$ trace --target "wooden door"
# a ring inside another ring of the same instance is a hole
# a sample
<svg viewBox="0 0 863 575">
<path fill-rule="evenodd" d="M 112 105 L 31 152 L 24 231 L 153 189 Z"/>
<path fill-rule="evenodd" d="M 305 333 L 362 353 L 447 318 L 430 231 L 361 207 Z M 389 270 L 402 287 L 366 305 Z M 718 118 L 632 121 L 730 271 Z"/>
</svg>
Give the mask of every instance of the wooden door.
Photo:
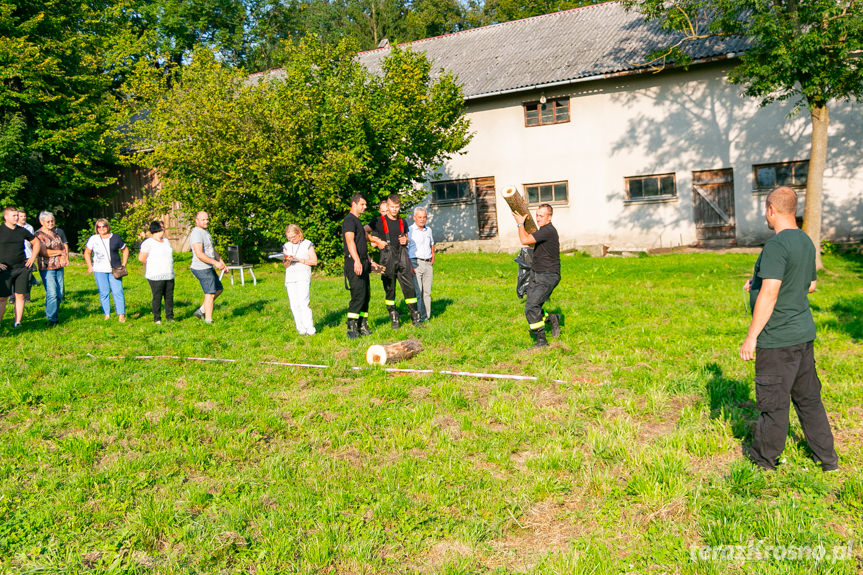
<svg viewBox="0 0 863 575">
<path fill-rule="evenodd" d="M 478 232 L 479 239 L 490 239 L 496 237 L 498 233 L 496 206 L 496 196 L 495 181 L 494 177 L 485 177 L 475 179 L 476 208 L 477 210 Z"/>
<path fill-rule="evenodd" d="M 692 188 L 694 217 L 696 228 L 696 239 L 699 247 L 722 247 L 736 245 L 736 229 L 734 215 L 734 194 L 733 169 L 726 169 L 699 171 L 692 172 Z"/>
</svg>

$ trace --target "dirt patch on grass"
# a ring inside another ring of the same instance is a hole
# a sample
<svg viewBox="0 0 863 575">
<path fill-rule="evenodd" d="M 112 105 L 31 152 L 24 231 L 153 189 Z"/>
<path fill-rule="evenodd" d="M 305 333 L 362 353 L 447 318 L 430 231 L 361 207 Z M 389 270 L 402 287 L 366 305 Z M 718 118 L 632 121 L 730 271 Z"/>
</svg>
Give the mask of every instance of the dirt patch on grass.
<svg viewBox="0 0 863 575">
<path fill-rule="evenodd" d="M 724 475 L 731 463 L 743 457 L 740 444 L 736 442 L 732 448 L 711 456 L 705 457 L 691 458 L 689 464 L 690 473 L 698 477 L 703 477 L 711 475 Z"/>
<path fill-rule="evenodd" d="M 418 558 L 417 565 L 418 570 L 423 573 L 435 573 L 440 571 L 447 563 L 467 557 L 473 556 L 473 548 L 464 542 L 448 540 L 443 540 L 436 543 Z"/>
<path fill-rule="evenodd" d="M 476 468 L 486 471 L 495 479 L 501 481 L 507 479 L 507 475 L 499 466 L 484 459 L 480 456 L 474 455 L 469 458 Z"/>
<path fill-rule="evenodd" d="M 433 420 L 432 424 L 441 431 L 449 433 L 450 437 L 453 439 L 461 439 L 463 435 L 460 424 L 456 419 L 449 415 L 446 415 L 437 417 Z"/>
<path fill-rule="evenodd" d="M 336 459 L 345 461 L 359 468 L 363 464 L 365 457 L 358 449 L 352 446 L 347 446 L 333 454 Z"/>
<path fill-rule="evenodd" d="M 534 401 L 537 406 L 545 408 L 549 408 L 562 409 L 568 407 L 568 402 L 566 396 L 559 391 L 556 387 L 546 387 L 539 390 L 534 393 Z"/>
<path fill-rule="evenodd" d="M 527 462 L 535 457 L 535 454 L 531 451 L 527 451 L 517 452 L 510 455 L 510 460 L 515 466 L 519 471 L 527 471 Z"/>
<path fill-rule="evenodd" d="M 421 400 L 427 397 L 430 392 L 430 388 L 423 386 L 415 386 L 410 392 L 410 397 L 415 400 Z"/>
<path fill-rule="evenodd" d="M 509 571 L 524 571 L 532 569 L 545 554 L 567 551 L 571 541 L 587 533 L 594 527 L 591 522 L 577 521 L 567 516 L 569 509 L 581 507 L 576 501 L 571 506 L 551 501 L 544 501 L 535 505 L 519 518 L 513 517 L 514 530 L 501 539 L 492 541 L 490 545 L 494 551 L 493 555 L 485 561 L 485 566 L 490 569 L 504 568 Z"/>
<path fill-rule="evenodd" d="M 203 402 L 198 402 L 195 404 L 195 408 L 202 412 L 207 413 L 211 412 L 216 409 L 219 405 L 214 401 L 211 400 Z"/>
</svg>

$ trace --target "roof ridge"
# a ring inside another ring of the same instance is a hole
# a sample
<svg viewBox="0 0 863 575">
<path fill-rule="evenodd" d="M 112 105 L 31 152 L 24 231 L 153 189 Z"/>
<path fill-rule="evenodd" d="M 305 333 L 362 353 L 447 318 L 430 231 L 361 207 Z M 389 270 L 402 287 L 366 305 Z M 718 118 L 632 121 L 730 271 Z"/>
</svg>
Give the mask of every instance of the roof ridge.
<svg viewBox="0 0 863 575">
<path fill-rule="evenodd" d="M 620 5 L 619 0 L 608 0 L 586 5 L 579 6 L 554 12 L 505 21 L 448 33 L 395 44 L 396 47 L 412 46 L 424 42 L 436 40 L 447 37 L 474 32 L 491 28 L 501 27 L 518 23 L 530 20 L 545 18 L 556 17 L 566 13 L 609 5 Z M 369 54 L 380 51 L 391 49 L 394 45 L 389 45 L 385 47 L 380 47 L 369 50 L 359 51 L 357 55 L 364 54 Z"/>
</svg>

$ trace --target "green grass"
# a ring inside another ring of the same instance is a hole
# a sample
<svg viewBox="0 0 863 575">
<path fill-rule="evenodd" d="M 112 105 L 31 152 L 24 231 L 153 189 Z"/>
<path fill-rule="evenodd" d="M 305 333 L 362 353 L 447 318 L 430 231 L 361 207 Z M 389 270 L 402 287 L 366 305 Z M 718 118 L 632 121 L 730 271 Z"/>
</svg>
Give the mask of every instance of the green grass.
<svg viewBox="0 0 863 575">
<path fill-rule="evenodd" d="M 819 330 L 816 355 L 843 471 L 825 475 L 812 463 L 794 415 L 783 466 L 776 473 L 763 473 L 741 458 L 754 418 L 753 367 L 736 358 L 748 321 L 740 291 L 756 256 L 744 254 L 689 254 L 627 259 L 563 257 L 563 278 L 548 309 L 565 314 L 564 334 L 545 351 L 528 352 L 529 338 L 515 286 L 516 266 L 508 255 L 441 255 L 436 266 L 434 318 L 422 332 L 408 325 L 395 334 L 388 327 L 379 280 L 372 278 L 372 337 L 350 342 L 344 328 L 347 295 L 340 277 L 313 279 L 312 305 L 319 334 L 310 338 L 296 335 L 278 266 L 257 266 L 258 285 L 227 285 L 210 327 L 190 317 L 201 297 L 184 257 L 177 264 L 176 323 L 154 326 L 149 310 L 149 288 L 136 265 L 125 280 L 129 322 L 103 321 L 92 279 L 77 261 L 67 271 L 67 297 L 57 329 L 43 328 L 43 291 L 37 289 L 21 330 L 11 331 L 8 312 L 0 335 L 0 572 L 17 573 L 693 573 L 857 573 L 863 563 L 859 540 L 863 530 L 863 390 L 860 386 L 863 361 L 863 260 L 829 255 L 812 303 Z M 377 367 L 360 370 L 367 345 L 418 336 L 425 350 L 399 367 L 533 375 L 536 382 L 387 373 Z M 700 546 L 745 546 L 826 547 L 828 559 L 738 561 L 731 558 L 698 558 Z M 129 359 L 139 354 L 234 359 L 236 363 Z M 262 361 L 327 364 L 325 371 L 262 365 Z M 829 561 L 829 552 L 846 548 L 853 541 L 850 560 Z"/>
</svg>

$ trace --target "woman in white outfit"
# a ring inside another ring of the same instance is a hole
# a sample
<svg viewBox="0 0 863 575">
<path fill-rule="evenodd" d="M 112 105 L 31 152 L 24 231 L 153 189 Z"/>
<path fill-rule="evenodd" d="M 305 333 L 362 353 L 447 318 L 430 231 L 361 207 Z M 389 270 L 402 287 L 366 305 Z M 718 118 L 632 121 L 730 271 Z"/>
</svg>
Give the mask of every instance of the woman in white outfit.
<svg viewBox="0 0 863 575">
<path fill-rule="evenodd" d="M 292 224 L 287 227 L 285 231 L 287 241 L 283 247 L 285 274 L 285 285 L 289 298 L 291 310 L 294 317 L 297 330 L 302 335 L 314 335 L 316 332 L 310 307 L 310 288 L 312 269 L 318 262 L 312 242 L 304 238 L 300 227 Z"/>
</svg>

